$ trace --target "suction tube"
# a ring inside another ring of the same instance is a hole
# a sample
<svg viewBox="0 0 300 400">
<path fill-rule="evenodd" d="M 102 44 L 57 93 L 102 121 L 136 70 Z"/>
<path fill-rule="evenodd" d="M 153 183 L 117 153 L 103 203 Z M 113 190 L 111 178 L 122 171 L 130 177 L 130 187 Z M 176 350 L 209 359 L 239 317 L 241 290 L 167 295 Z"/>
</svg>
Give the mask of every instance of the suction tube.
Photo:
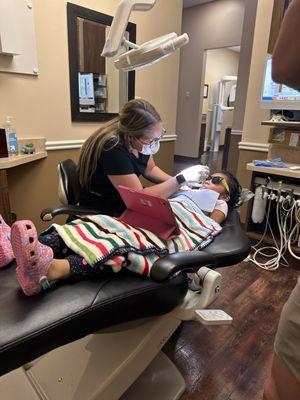
<svg viewBox="0 0 300 400">
<path fill-rule="evenodd" d="M 262 186 L 258 186 L 255 191 L 254 201 L 253 205 L 252 214 L 251 218 L 254 223 L 262 223 L 264 219 L 266 206 L 267 202 L 267 198 L 263 198 L 263 188 Z"/>
</svg>

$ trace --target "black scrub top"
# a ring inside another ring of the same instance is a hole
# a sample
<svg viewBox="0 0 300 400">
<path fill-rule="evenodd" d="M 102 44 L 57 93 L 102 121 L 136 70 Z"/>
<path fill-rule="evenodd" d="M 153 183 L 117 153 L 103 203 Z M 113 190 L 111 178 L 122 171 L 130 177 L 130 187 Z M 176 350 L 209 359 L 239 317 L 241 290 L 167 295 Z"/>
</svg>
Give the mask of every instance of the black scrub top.
<svg viewBox="0 0 300 400">
<path fill-rule="evenodd" d="M 139 153 L 139 159 L 133 154 L 121 143 L 111 148 L 111 143 L 108 142 L 104 147 L 98 160 L 97 167 L 91 179 L 90 189 L 82 188 L 79 197 L 79 203 L 81 206 L 85 206 L 97 209 L 102 214 L 118 216 L 126 209 L 126 207 L 119 194 L 110 181 L 107 176 L 110 175 L 121 175 L 134 174 L 138 177 L 144 174 L 150 156 Z"/>
</svg>

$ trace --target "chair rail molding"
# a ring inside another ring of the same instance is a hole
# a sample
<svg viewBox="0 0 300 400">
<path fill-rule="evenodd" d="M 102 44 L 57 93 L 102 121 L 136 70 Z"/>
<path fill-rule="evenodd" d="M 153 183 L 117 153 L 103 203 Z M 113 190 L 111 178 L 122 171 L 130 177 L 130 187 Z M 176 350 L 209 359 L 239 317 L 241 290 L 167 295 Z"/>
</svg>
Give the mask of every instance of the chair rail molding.
<svg viewBox="0 0 300 400">
<path fill-rule="evenodd" d="M 229 134 L 234 135 L 238 135 L 242 136 L 243 132 L 242 130 L 232 129 L 231 128 L 231 133 Z"/>
<path fill-rule="evenodd" d="M 61 150 L 78 149 L 82 147 L 82 146 L 85 141 L 85 139 L 75 139 L 73 140 L 50 141 L 46 141 L 46 151 Z M 161 140 L 161 142 L 165 142 L 176 141 L 178 135 L 174 134 L 168 134 L 170 135 L 165 135 Z"/>
<path fill-rule="evenodd" d="M 268 152 L 269 148 L 269 144 L 267 143 L 249 142 L 245 142 L 241 141 L 240 143 L 239 141 L 239 150 L 246 150 L 264 152 Z"/>
</svg>

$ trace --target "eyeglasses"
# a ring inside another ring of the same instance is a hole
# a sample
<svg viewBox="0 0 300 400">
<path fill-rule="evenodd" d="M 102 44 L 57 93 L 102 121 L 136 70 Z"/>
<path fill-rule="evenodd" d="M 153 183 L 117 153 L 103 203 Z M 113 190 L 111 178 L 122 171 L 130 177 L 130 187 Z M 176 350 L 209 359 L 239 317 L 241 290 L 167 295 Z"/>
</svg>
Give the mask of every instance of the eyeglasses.
<svg viewBox="0 0 300 400">
<path fill-rule="evenodd" d="M 217 185 L 222 184 L 224 188 L 225 188 L 229 195 L 230 193 L 230 191 L 229 186 L 225 178 L 224 178 L 220 176 L 208 176 L 207 180 L 211 181 L 214 185 Z"/>
<path fill-rule="evenodd" d="M 161 134 L 160 136 L 148 141 L 149 140 L 145 140 L 138 138 L 139 141 L 150 146 L 150 148 L 154 146 L 155 144 L 161 140 L 164 135 L 165 135 L 166 131 L 167 130 L 163 129 Z"/>
</svg>

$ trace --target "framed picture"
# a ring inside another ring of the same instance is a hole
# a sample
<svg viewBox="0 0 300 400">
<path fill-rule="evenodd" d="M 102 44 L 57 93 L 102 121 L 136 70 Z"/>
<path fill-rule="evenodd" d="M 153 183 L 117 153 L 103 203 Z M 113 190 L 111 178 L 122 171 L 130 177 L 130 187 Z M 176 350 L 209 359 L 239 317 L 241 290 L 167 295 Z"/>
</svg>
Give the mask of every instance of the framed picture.
<svg viewBox="0 0 300 400">
<path fill-rule="evenodd" d="M 203 97 L 204 99 L 208 98 L 209 85 L 208 84 L 204 84 L 204 88 Z"/>
</svg>

